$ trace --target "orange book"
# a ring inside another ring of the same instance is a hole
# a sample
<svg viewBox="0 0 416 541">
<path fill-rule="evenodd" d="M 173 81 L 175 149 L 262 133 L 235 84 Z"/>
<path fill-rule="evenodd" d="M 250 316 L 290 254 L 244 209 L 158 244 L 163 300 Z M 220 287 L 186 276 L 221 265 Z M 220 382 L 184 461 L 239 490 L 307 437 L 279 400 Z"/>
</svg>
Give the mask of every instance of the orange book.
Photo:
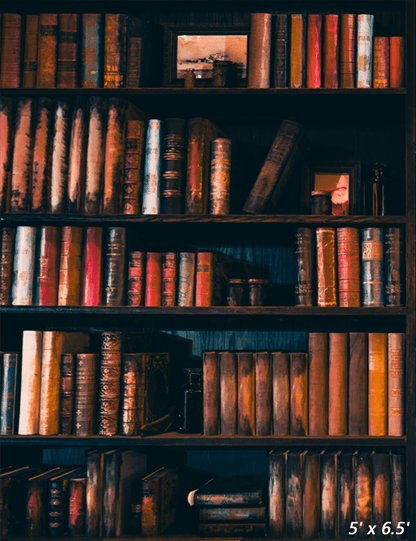
<svg viewBox="0 0 416 541">
<path fill-rule="evenodd" d="M 250 436 L 255 434 L 255 406 L 256 402 L 255 373 L 254 353 L 244 352 L 238 352 L 238 388 L 237 392 L 238 402 L 238 425 L 237 429 L 238 435 L 245 436 Z"/>
<path fill-rule="evenodd" d="M 36 88 L 37 59 L 38 41 L 38 23 L 39 15 L 27 15 L 26 18 L 25 44 L 24 53 L 23 65 L 22 88 Z"/>
<path fill-rule="evenodd" d="M 335 228 L 325 227 L 319 227 L 316 229 L 317 249 L 317 264 L 318 306 L 337 306 L 337 292 L 336 251 Z"/>
<path fill-rule="evenodd" d="M 229 352 L 219 352 L 220 378 L 220 431 L 221 435 L 237 435 L 238 402 L 237 401 L 238 386 L 237 365 L 237 354 Z"/>
<path fill-rule="evenodd" d="M 389 41 L 389 37 L 374 37 L 374 54 L 373 77 L 373 84 L 374 88 L 389 88 L 389 77 L 390 69 L 389 64 L 390 60 Z"/>
<path fill-rule="evenodd" d="M 82 242 L 83 230 L 81 227 L 66 226 L 62 227 L 59 278 L 58 301 L 58 306 L 80 306 L 82 253 Z"/>
<path fill-rule="evenodd" d="M 404 429 L 404 409 L 405 399 L 404 376 L 405 350 L 405 333 L 389 333 L 388 336 L 388 436 L 401 436 L 405 434 Z"/>
<path fill-rule="evenodd" d="M 14 127 L 15 99 L 3 96 L 0 99 L 0 131 L 1 135 L 0 152 L 0 215 L 8 212 L 10 203 L 11 171 L 13 148 Z"/>
<path fill-rule="evenodd" d="M 219 411 L 220 405 L 220 387 L 219 364 L 218 352 L 203 352 L 203 379 L 204 383 L 203 388 L 203 435 L 217 435 L 219 432 L 219 427 L 220 415 Z"/>
<path fill-rule="evenodd" d="M 328 411 L 328 435 L 336 436 L 347 435 L 347 416 L 348 396 L 347 392 L 348 382 L 348 333 L 329 333 L 329 388 Z"/>
<path fill-rule="evenodd" d="M 405 41 L 403 36 L 391 36 L 390 39 L 390 88 L 400 88 L 404 87 L 404 67 L 405 45 Z"/>
<path fill-rule="evenodd" d="M 290 358 L 288 353 L 278 352 L 271 353 L 272 361 L 272 367 L 273 405 L 273 434 L 277 436 L 285 436 L 290 434 L 290 421 L 291 417 L 290 402 Z"/>
<path fill-rule="evenodd" d="M 328 435 L 328 376 L 329 348 L 328 333 L 309 333 L 309 353 L 308 351 L 309 365 L 308 369 L 309 377 L 308 403 L 309 405 L 309 434 L 313 436 Z"/>
<path fill-rule="evenodd" d="M 302 14 L 291 14 L 291 33 L 290 56 L 290 88 L 304 88 L 305 61 L 304 32 L 304 22 Z"/>
<path fill-rule="evenodd" d="M 368 333 L 368 363 L 369 367 L 368 378 L 368 434 L 371 436 L 387 436 L 387 390 L 388 384 L 387 337 L 387 333 Z"/>
<path fill-rule="evenodd" d="M 162 296 L 162 253 L 149 252 L 147 253 L 146 268 L 145 298 L 145 306 L 161 306 Z"/>
<path fill-rule="evenodd" d="M 261 436 L 270 435 L 272 432 L 272 397 L 273 379 L 271 358 L 269 352 L 257 352 L 255 355 L 255 384 L 256 388 L 255 393 L 255 419 L 256 425 L 255 434 Z"/>
<path fill-rule="evenodd" d="M 295 436 L 303 436 L 308 435 L 308 355 L 305 353 L 290 353 L 290 435 Z"/>
</svg>

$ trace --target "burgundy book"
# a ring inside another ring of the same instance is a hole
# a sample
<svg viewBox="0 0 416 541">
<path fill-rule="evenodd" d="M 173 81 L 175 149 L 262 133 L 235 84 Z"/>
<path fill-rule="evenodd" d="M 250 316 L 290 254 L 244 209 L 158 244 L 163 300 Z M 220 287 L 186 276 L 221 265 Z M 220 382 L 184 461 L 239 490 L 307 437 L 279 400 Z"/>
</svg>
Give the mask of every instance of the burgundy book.
<svg viewBox="0 0 416 541">
<path fill-rule="evenodd" d="M 238 411 L 237 432 L 239 436 L 253 436 L 255 433 L 255 408 L 256 402 L 255 369 L 254 354 L 249 352 L 239 352 L 237 355 L 237 399 L 238 403 L 237 407 Z"/>
<path fill-rule="evenodd" d="M 390 88 L 400 88 L 404 87 L 404 70 L 405 48 L 405 40 L 404 36 L 391 36 L 390 41 Z"/>
<path fill-rule="evenodd" d="M 290 355 L 287 353 L 277 352 L 271 354 L 272 366 L 273 403 L 273 434 L 276 436 L 286 436 L 290 434 L 291 411 L 290 404 L 290 366 L 291 368 Z"/>
<path fill-rule="evenodd" d="M 309 352 L 308 356 L 309 362 L 308 374 L 309 378 L 308 402 L 309 406 L 309 435 L 316 436 L 328 435 L 328 394 L 329 390 L 328 377 L 329 355 L 329 346 L 328 333 L 309 333 Z"/>
<path fill-rule="evenodd" d="M 21 59 L 22 23 L 22 15 L 14 13 L 3 13 L 2 29 L 1 50 L 1 60 L 0 83 L 1 88 L 20 88 Z"/>
<path fill-rule="evenodd" d="M 79 30 L 79 15 L 72 13 L 61 13 L 59 16 L 59 43 L 58 50 L 57 73 L 57 88 L 77 88 L 77 64 L 78 52 Z"/>
<path fill-rule="evenodd" d="M 339 14 L 326 14 L 324 18 L 323 56 L 323 88 L 338 88 L 338 73 L 339 51 Z"/>
<path fill-rule="evenodd" d="M 256 425 L 255 430 L 256 435 L 261 436 L 271 435 L 272 431 L 272 397 L 273 379 L 272 360 L 269 352 L 257 352 L 255 355 L 255 421 Z"/>
<path fill-rule="evenodd" d="M 14 244 L 16 228 L 4 227 L 1 230 L 1 241 L 0 264 L 0 305 L 7 305 L 11 304 L 11 295 L 12 275 L 14 251 Z"/>
<path fill-rule="evenodd" d="M 25 41 L 23 63 L 22 88 L 36 88 L 37 61 L 39 17 L 40 16 L 28 14 L 26 18 Z"/>
<path fill-rule="evenodd" d="M 237 395 L 238 389 L 237 366 L 237 354 L 229 352 L 219 352 L 220 391 L 220 431 L 221 435 L 237 435 L 237 422 L 238 414 Z"/>
<path fill-rule="evenodd" d="M 144 298 L 146 274 L 146 252 L 134 251 L 129 253 L 128 270 L 127 297 L 129 306 L 144 306 Z"/>
<path fill-rule="evenodd" d="M 302 507 L 303 513 L 303 539 L 317 539 L 319 535 L 321 523 L 320 508 L 320 483 L 321 479 L 320 472 L 320 455 L 319 450 L 309 450 L 304 454 L 303 461 L 303 495 Z"/>
<path fill-rule="evenodd" d="M 374 37 L 373 64 L 373 84 L 374 88 L 389 88 L 389 80 L 390 68 L 389 64 L 390 60 L 390 44 L 389 37 L 381 37 L 378 36 Z"/>
<path fill-rule="evenodd" d="M 73 424 L 75 393 L 75 378 L 76 358 L 76 354 L 63 354 L 61 357 L 61 370 L 60 393 L 59 435 L 68 435 L 72 434 Z"/>
<path fill-rule="evenodd" d="M 348 418 L 347 414 L 348 406 L 348 364 L 349 360 L 348 353 L 348 333 L 335 333 L 331 332 L 329 335 L 329 375 L 328 379 L 329 383 L 328 414 L 328 435 L 333 436 L 343 436 L 348 434 Z"/>
<path fill-rule="evenodd" d="M 86 473 L 78 474 L 69 480 L 69 508 L 68 531 L 69 537 L 76 538 L 84 536 L 85 528 L 86 502 Z"/>
<path fill-rule="evenodd" d="M 322 60 L 322 15 L 308 14 L 307 23 L 307 47 L 306 68 L 307 88 L 321 88 Z"/>
<path fill-rule="evenodd" d="M 275 26 L 274 67 L 274 87 L 279 88 L 284 88 L 288 86 L 288 52 L 289 48 L 288 37 L 288 18 L 287 14 L 275 14 L 276 23 Z"/>
<path fill-rule="evenodd" d="M 86 227 L 84 235 L 83 260 L 82 273 L 81 296 L 81 306 L 100 306 L 102 302 L 103 276 L 103 258 L 102 254 L 103 236 L 103 228 L 99 227 Z"/>
<path fill-rule="evenodd" d="M 56 306 L 58 302 L 59 263 L 61 228 L 54 226 L 43 226 L 39 228 L 39 234 L 40 238 L 39 245 L 35 283 L 35 304 L 38 306 Z"/>
<path fill-rule="evenodd" d="M 348 390 L 349 394 L 348 403 L 348 434 L 354 436 L 367 435 L 368 431 L 368 391 L 367 387 L 368 377 L 368 364 L 367 333 L 354 333 L 349 333 L 349 375 Z"/>
<path fill-rule="evenodd" d="M 178 276 L 178 253 L 170 252 L 163 253 L 162 274 L 162 306 L 168 306 L 172 307 L 177 305 Z"/>
<path fill-rule="evenodd" d="M 125 290 L 125 270 L 126 266 L 125 262 L 126 240 L 126 228 L 120 227 L 115 227 L 107 229 L 107 237 L 104 285 L 104 304 L 111 306 L 121 306 L 124 304 Z"/>
<path fill-rule="evenodd" d="M 146 260 L 146 271 L 145 294 L 145 306 L 161 306 L 162 298 L 162 254 L 157 252 L 148 252 Z"/>
<path fill-rule="evenodd" d="M 78 215 L 82 213 L 85 184 L 85 169 L 87 136 L 87 120 L 88 116 L 87 105 L 87 99 L 83 96 L 77 96 L 74 100 L 72 116 L 72 122 L 70 138 L 68 179 L 67 188 L 67 210 L 68 214 Z"/>
<path fill-rule="evenodd" d="M 56 87 L 57 64 L 58 34 L 58 14 L 44 13 L 39 14 L 39 28 L 38 49 L 37 72 L 36 84 L 37 88 L 52 88 Z"/>
<path fill-rule="evenodd" d="M 123 196 L 123 214 L 140 214 L 141 210 L 142 193 L 143 185 L 143 176 L 144 154 L 146 135 L 146 122 L 139 120 L 131 120 L 127 122 L 124 173 Z"/>
<path fill-rule="evenodd" d="M 345 13 L 341 15 L 341 28 L 340 51 L 340 65 L 339 63 L 340 88 L 355 88 L 356 45 L 356 15 Z"/>
<path fill-rule="evenodd" d="M 109 331 L 101 334 L 101 363 L 99 373 L 98 406 L 98 434 L 104 436 L 115 436 L 118 432 L 118 427 L 120 404 L 121 371 L 122 343 L 122 333 Z"/>
<path fill-rule="evenodd" d="M 219 434 L 220 422 L 220 385 L 219 362 L 219 356 L 217 352 L 204 352 L 203 355 L 203 434 L 207 436 Z"/>
<path fill-rule="evenodd" d="M 12 165 L 14 126 L 15 104 L 15 99 L 4 96 L 0 96 L 0 131 L 1 135 L 0 154 L 0 215 L 9 212 L 10 202 L 11 176 Z"/>
<path fill-rule="evenodd" d="M 303 436 L 308 435 L 308 355 L 305 353 L 290 353 L 290 436 Z"/>
<path fill-rule="evenodd" d="M 405 355 L 405 333 L 389 333 L 388 336 L 388 436 L 401 436 L 405 434 L 404 422 L 405 416 L 405 386 L 404 377 Z"/>
<path fill-rule="evenodd" d="M 97 413 L 96 409 L 97 397 L 97 376 L 99 361 L 99 355 L 91 353 L 76 354 L 76 366 L 74 420 L 74 435 L 81 436 L 90 436 L 95 434 Z"/>
</svg>

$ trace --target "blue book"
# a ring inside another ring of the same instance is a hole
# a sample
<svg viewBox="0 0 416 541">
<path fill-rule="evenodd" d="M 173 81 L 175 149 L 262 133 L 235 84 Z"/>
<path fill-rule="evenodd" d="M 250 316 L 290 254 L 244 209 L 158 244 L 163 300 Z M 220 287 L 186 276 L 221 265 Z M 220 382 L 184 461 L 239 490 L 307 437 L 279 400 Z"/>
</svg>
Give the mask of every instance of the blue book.
<svg viewBox="0 0 416 541">
<path fill-rule="evenodd" d="M 102 77 L 102 53 L 101 48 L 102 20 L 102 14 L 82 14 L 82 45 L 81 50 L 82 56 L 81 79 L 81 87 L 86 88 L 95 88 L 103 86 Z"/>
<path fill-rule="evenodd" d="M 13 266 L 12 299 L 12 305 L 33 305 L 33 300 L 34 265 L 35 261 L 36 235 L 37 228 L 29 226 L 18 226 L 16 230 L 14 258 Z"/>
<path fill-rule="evenodd" d="M 145 151 L 144 174 L 142 214 L 160 214 L 161 161 L 162 127 L 162 120 L 150 119 L 148 123 Z"/>
<path fill-rule="evenodd" d="M 372 88 L 373 70 L 373 49 L 374 15 L 362 14 L 357 15 L 357 88 Z"/>
<path fill-rule="evenodd" d="M 379 307 L 384 306 L 384 259 L 383 228 L 364 228 L 361 233 L 362 245 L 362 305 Z"/>
<path fill-rule="evenodd" d="M 5 435 L 10 435 L 15 433 L 15 420 L 17 417 L 17 401 L 19 357 L 18 353 L 3 353 L 3 367 L 0 404 L 0 434 Z"/>
</svg>

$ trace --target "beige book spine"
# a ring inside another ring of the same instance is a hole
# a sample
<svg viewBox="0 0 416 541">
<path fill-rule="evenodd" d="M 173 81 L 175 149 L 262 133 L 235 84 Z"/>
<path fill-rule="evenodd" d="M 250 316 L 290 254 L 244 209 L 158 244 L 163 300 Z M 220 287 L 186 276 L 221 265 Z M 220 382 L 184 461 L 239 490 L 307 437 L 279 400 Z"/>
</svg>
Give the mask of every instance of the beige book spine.
<svg viewBox="0 0 416 541">
<path fill-rule="evenodd" d="M 38 434 L 39 428 L 40 390 L 41 382 L 42 341 L 42 331 L 29 331 L 23 331 L 22 359 L 21 378 L 21 388 L 20 409 L 18 433 L 22 435 L 31 435 Z"/>
</svg>

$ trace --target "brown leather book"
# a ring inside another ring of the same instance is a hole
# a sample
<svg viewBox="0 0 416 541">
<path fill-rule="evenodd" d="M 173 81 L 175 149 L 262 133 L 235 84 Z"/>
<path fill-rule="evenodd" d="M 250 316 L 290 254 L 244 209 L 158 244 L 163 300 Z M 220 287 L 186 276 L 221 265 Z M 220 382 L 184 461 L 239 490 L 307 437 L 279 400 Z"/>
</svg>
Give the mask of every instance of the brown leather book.
<svg viewBox="0 0 416 541">
<path fill-rule="evenodd" d="M 338 88 L 338 74 L 339 52 L 339 14 L 326 14 L 324 18 L 323 54 L 323 88 Z"/>
<path fill-rule="evenodd" d="M 271 45 L 272 17 L 271 13 L 252 13 L 250 21 L 250 36 L 248 52 L 248 88 L 270 88 L 270 67 Z"/>
<path fill-rule="evenodd" d="M 143 359 L 143 354 L 123 354 L 123 391 L 121 411 L 122 412 L 120 433 L 125 436 L 135 436 L 139 434 L 140 424 L 140 420 L 142 412 L 139 407 L 139 394 L 142 390 L 144 374 Z"/>
<path fill-rule="evenodd" d="M 320 452 L 317 450 L 308 450 L 303 457 L 303 491 L 302 495 L 303 525 L 303 539 L 317 539 L 319 535 L 321 523 L 320 508 L 320 482 L 321 478 L 320 473 Z"/>
<path fill-rule="evenodd" d="M 268 352 L 257 352 L 255 355 L 255 419 L 256 423 L 255 432 L 257 436 L 265 436 L 272 434 L 272 399 L 273 381 L 272 360 Z"/>
<path fill-rule="evenodd" d="M 368 434 L 371 436 L 386 436 L 388 432 L 388 413 L 387 408 L 388 386 L 388 371 L 387 348 L 387 333 L 368 333 Z"/>
<path fill-rule="evenodd" d="M 331 333 L 329 335 L 329 377 L 328 420 L 328 435 L 333 436 L 343 436 L 348 434 L 348 418 L 347 414 L 348 406 L 348 364 L 349 360 L 348 351 L 348 333 Z"/>
<path fill-rule="evenodd" d="M 75 399 L 75 388 L 76 366 L 76 354 L 63 354 L 61 357 L 61 371 L 60 394 L 60 404 L 59 427 L 59 434 L 66 435 L 72 434 L 73 430 L 74 407 Z"/>
<path fill-rule="evenodd" d="M 98 434 L 105 436 L 115 436 L 118 432 L 118 427 L 120 404 L 120 399 L 122 344 L 122 332 L 109 331 L 101 334 L 101 361 L 99 373 L 98 406 Z"/>
<path fill-rule="evenodd" d="M 389 333 L 388 336 L 388 436 L 401 436 L 405 434 L 404 422 L 405 400 L 404 370 L 405 360 L 405 333 Z"/>
<path fill-rule="evenodd" d="M 10 202 L 11 176 L 14 135 L 14 126 L 15 104 L 15 99 L 4 96 L 0 96 L 0 128 L 2 140 L 0 148 L 0 215 L 9 212 Z"/>
<path fill-rule="evenodd" d="M 163 141 L 162 164 L 162 189 L 161 214 L 183 214 L 184 210 L 184 200 L 186 169 L 187 164 L 186 159 L 187 148 L 186 133 L 186 123 L 185 119 L 171 118 L 163 121 Z"/>
<path fill-rule="evenodd" d="M 320 534 L 321 538 L 328 539 L 334 539 L 337 534 L 337 465 L 338 452 L 330 450 L 324 450 L 320 456 L 320 463 L 321 469 L 320 473 L 321 497 L 321 513 Z"/>
<path fill-rule="evenodd" d="M 329 347 L 328 333 L 309 333 L 309 351 L 308 355 L 309 363 L 308 371 L 309 381 L 308 400 L 309 408 L 309 435 L 315 436 L 328 435 L 328 396 L 329 390 L 328 385 Z"/>
<path fill-rule="evenodd" d="M 290 88 L 304 88 L 305 84 L 305 22 L 302 14 L 291 14 L 291 32 L 290 55 Z"/>
<path fill-rule="evenodd" d="M 60 257 L 58 297 L 58 306 L 80 306 L 81 281 L 82 273 L 82 250 L 83 228 L 70 226 L 62 226 Z"/>
<path fill-rule="evenodd" d="M 127 40 L 127 57 L 126 80 L 126 88 L 136 88 L 140 87 L 140 80 L 142 68 L 143 54 L 143 43 L 144 39 L 143 36 L 138 36 L 128 35 Z"/>
<path fill-rule="evenodd" d="M 269 511 L 268 516 L 269 536 L 273 538 L 280 538 L 285 536 L 286 526 L 285 516 L 286 494 L 286 490 L 285 467 L 287 451 L 283 453 L 280 449 L 275 449 L 269 453 Z"/>
<path fill-rule="evenodd" d="M 237 433 L 241 436 L 251 436 L 255 434 L 256 423 L 255 410 L 256 403 L 255 368 L 254 354 L 249 352 L 239 352 L 237 355 L 237 388 L 238 412 Z"/>
<path fill-rule="evenodd" d="M 124 172 L 123 197 L 123 214 L 140 214 L 141 210 L 143 179 L 144 154 L 146 135 L 146 122 L 139 120 L 129 120 L 127 124 Z"/>
<path fill-rule="evenodd" d="M 337 252 L 338 274 L 339 302 L 340 307 L 361 307 L 361 291 L 360 268 L 360 232 L 358 228 L 344 227 L 346 228 L 337 228 Z"/>
<path fill-rule="evenodd" d="M 81 294 L 81 306 L 98 306 L 102 304 L 103 274 L 103 259 L 102 255 L 103 235 L 103 228 L 97 227 L 89 227 L 85 229 L 85 234 L 83 253 L 82 273 Z"/>
<path fill-rule="evenodd" d="M 348 408 L 348 434 L 356 436 L 368 434 L 368 389 L 367 385 L 368 379 L 368 356 L 367 333 L 355 333 L 349 333 L 349 357 Z"/>
<path fill-rule="evenodd" d="M 345 14 L 341 14 L 341 29 L 340 52 L 340 63 L 339 67 L 340 81 L 340 88 L 355 88 L 355 73 L 356 51 L 356 15 L 344 13 Z"/>
<path fill-rule="evenodd" d="M 67 186 L 68 176 L 68 163 L 71 125 L 71 110 L 69 98 L 58 98 L 55 105 L 52 153 L 51 180 L 50 205 L 49 210 L 50 214 L 63 214 L 66 209 Z"/>
<path fill-rule="evenodd" d="M 67 213 L 75 215 L 81 214 L 84 206 L 85 172 L 86 151 L 87 139 L 87 99 L 81 95 L 74 98 L 69 153 L 69 162 L 67 192 Z"/>
<path fill-rule="evenodd" d="M 126 233 L 126 228 L 120 227 L 115 227 L 107 229 L 107 250 L 105 264 L 104 293 L 104 304 L 111 306 L 122 306 L 124 303 L 125 289 L 125 269 Z"/>
<path fill-rule="evenodd" d="M 145 285 L 146 275 L 145 273 L 146 269 L 146 252 L 132 251 L 134 252 L 129 252 L 128 273 L 127 293 L 128 305 L 131 306 L 143 306 L 144 304 Z"/>
<path fill-rule="evenodd" d="M 315 251 L 315 231 L 311 228 L 306 228 L 302 227 L 295 230 L 295 252 L 297 272 L 295 288 L 295 305 L 300 306 L 313 306 L 315 301 L 316 293 L 316 287 L 315 278 L 316 274 Z"/>
<path fill-rule="evenodd" d="M 22 14 L 10 13 L 3 13 L 2 30 L 1 55 L 0 88 L 20 88 L 21 58 L 22 19 Z"/>
<path fill-rule="evenodd" d="M 22 88 L 36 88 L 37 61 L 38 41 L 38 31 L 39 17 L 38 15 L 28 14 L 26 17 L 25 44 L 24 51 L 23 63 Z"/>
<path fill-rule="evenodd" d="M 390 464 L 390 456 L 388 452 L 381 450 L 379 452 L 376 450 L 371 453 L 372 471 L 372 493 L 373 497 L 372 508 L 372 523 L 377 525 L 374 537 L 380 539 L 391 536 L 383 533 L 383 525 L 391 519 L 391 487 Z"/>
<path fill-rule="evenodd" d="M 56 306 L 58 302 L 59 265 L 60 261 L 59 257 L 61 229 L 55 226 L 42 226 L 39 230 L 40 237 L 37 264 L 35 275 L 35 305 L 40 306 Z"/>
<path fill-rule="evenodd" d="M 105 13 L 105 20 L 104 55 L 104 88 L 123 88 L 125 84 L 126 56 L 127 17 L 123 14 L 113 14 Z"/>
<path fill-rule="evenodd" d="M 290 353 L 290 435 L 295 436 L 303 436 L 308 435 L 308 355 L 305 353 Z"/>
<path fill-rule="evenodd" d="M 405 47 L 405 40 L 404 36 L 391 36 L 390 41 L 390 88 L 400 88 L 404 87 L 404 69 Z"/>
<path fill-rule="evenodd" d="M 58 37 L 58 14 L 44 13 L 39 14 L 39 26 L 38 49 L 37 67 L 36 88 L 52 88 L 56 87 L 57 65 Z"/>
<path fill-rule="evenodd" d="M 220 427 L 220 385 L 219 362 L 219 357 L 217 352 L 204 352 L 203 355 L 203 434 L 208 436 L 211 435 L 218 435 Z"/>
<path fill-rule="evenodd" d="M 351 523 L 354 519 L 354 459 L 353 450 L 344 450 L 337 455 L 337 478 L 338 490 L 337 495 L 339 504 L 338 506 L 338 537 L 344 539 L 348 538 Z"/>
<path fill-rule="evenodd" d="M 325 227 L 320 227 L 316 229 L 317 249 L 317 291 L 318 297 L 317 302 L 318 306 L 337 306 L 337 284 L 336 280 L 337 276 L 336 259 L 335 228 Z"/>
<path fill-rule="evenodd" d="M 306 74 L 306 88 L 321 88 L 322 64 L 322 15 L 316 14 L 308 14 L 307 19 L 307 41 Z"/>
<path fill-rule="evenodd" d="M 237 395 L 238 388 L 237 367 L 237 354 L 229 352 L 219 352 L 220 391 L 220 431 L 221 435 L 237 435 L 237 414 L 238 410 Z"/>
<path fill-rule="evenodd" d="M 75 402 L 74 409 L 75 413 L 74 418 L 74 435 L 79 436 L 90 436 L 95 434 L 97 413 L 96 409 L 97 397 L 97 376 L 99 361 L 99 355 L 92 353 L 76 354 Z"/>
<path fill-rule="evenodd" d="M 406 513 L 406 474 L 405 455 L 403 449 L 394 449 L 390 454 L 391 490 L 391 519 L 393 531 L 397 532 L 399 522 L 405 521 Z M 397 538 L 401 539 L 405 537 L 404 532 L 401 534 L 396 534 Z"/>
<path fill-rule="evenodd" d="M 178 253 L 170 252 L 163 253 L 162 274 L 162 306 L 168 306 L 172 307 L 177 305 L 178 276 Z"/>
<path fill-rule="evenodd" d="M 61 13 L 59 16 L 59 41 L 57 67 L 57 88 L 77 88 L 77 65 L 78 53 L 79 31 L 79 15 L 74 13 Z"/>
<path fill-rule="evenodd" d="M 283 88 L 287 87 L 288 75 L 288 52 L 289 48 L 288 37 L 288 18 L 287 14 L 276 14 L 275 19 L 275 30 L 274 37 L 275 41 L 274 50 L 274 86 L 277 88 Z"/>
<path fill-rule="evenodd" d="M 377 36 L 374 37 L 373 66 L 373 84 L 374 88 L 389 88 L 390 60 L 390 37 L 383 37 Z"/>
<path fill-rule="evenodd" d="M 45 214 L 49 207 L 49 201 L 51 178 L 51 163 L 53 128 L 53 100 L 46 97 L 40 97 L 37 101 L 36 110 L 34 143 L 32 171 L 30 207 L 30 213 L 36 213 Z"/>
<path fill-rule="evenodd" d="M 1 241 L 0 264 L 0 305 L 7 305 L 11 304 L 11 295 L 12 275 L 13 267 L 14 243 L 16 232 L 16 228 L 3 227 L 1 231 Z"/>
<path fill-rule="evenodd" d="M 211 148 L 210 186 L 210 214 L 219 215 L 228 215 L 230 212 L 230 194 L 231 172 L 232 150 L 232 140 L 224 138 L 217 138 L 212 141 Z"/>
<path fill-rule="evenodd" d="M 178 502 L 178 468 L 169 469 L 165 468 L 161 468 L 142 479 L 142 505 L 141 528 L 142 535 L 148 537 L 156 537 L 163 532 L 175 521 Z"/>
<path fill-rule="evenodd" d="M 291 417 L 290 408 L 290 358 L 289 354 L 280 352 L 271 353 L 272 367 L 273 401 L 273 434 L 276 436 L 285 436 L 290 434 L 290 421 Z"/>
<path fill-rule="evenodd" d="M 303 534 L 303 520 L 302 505 L 304 456 L 306 451 L 292 450 L 287 453 L 286 462 L 286 507 L 285 511 L 286 519 L 286 534 L 287 538 L 301 538 Z"/>
</svg>

